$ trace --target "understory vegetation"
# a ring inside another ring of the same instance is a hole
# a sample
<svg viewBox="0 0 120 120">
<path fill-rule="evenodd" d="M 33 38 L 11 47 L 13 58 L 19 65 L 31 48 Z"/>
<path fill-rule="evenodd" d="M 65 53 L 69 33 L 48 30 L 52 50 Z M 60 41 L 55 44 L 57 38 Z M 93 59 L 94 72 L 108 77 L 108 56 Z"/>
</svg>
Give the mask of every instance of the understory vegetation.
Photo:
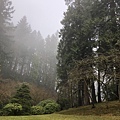
<svg viewBox="0 0 120 120">
<path fill-rule="evenodd" d="M 1 120 L 14 120 L 12 119 L 18 120 L 22 120 L 20 119 L 27 120 L 119 120 L 120 112 L 120 102 L 118 101 L 108 102 L 109 109 L 106 108 L 106 103 L 102 103 L 96 104 L 96 108 L 95 109 L 91 109 L 91 105 L 87 106 L 80 107 L 76 108 L 70 108 L 70 109 L 59 112 L 52 114 L 48 115 L 44 115 L 28 116 L 10 117 L 12 116 L 6 117 L 0 117 Z"/>
<path fill-rule="evenodd" d="M 26 84 L 28 83 L 22 83 L 20 87 L 15 94 L 10 100 L 10 102 L 3 107 L 0 111 L 0 115 L 6 116 L 9 115 L 9 116 L 16 115 L 36 115 L 49 114 L 60 111 L 60 105 L 55 102 L 54 100 L 49 100 L 51 99 L 41 101 L 40 103 L 35 106 L 33 106 L 32 97 L 30 95 L 30 90 L 28 85 Z"/>
</svg>

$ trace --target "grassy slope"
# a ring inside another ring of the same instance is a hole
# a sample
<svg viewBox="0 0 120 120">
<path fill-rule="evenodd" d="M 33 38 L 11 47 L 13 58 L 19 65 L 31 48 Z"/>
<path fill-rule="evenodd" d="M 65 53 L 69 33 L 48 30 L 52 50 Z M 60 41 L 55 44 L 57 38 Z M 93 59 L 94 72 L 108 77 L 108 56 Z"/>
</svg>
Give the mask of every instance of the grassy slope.
<svg viewBox="0 0 120 120">
<path fill-rule="evenodd" d="M 116 101 L 112 102 L 110 102 L 108 103 L 109 109 L 106 109 L 106 103 L 101 103 L 96 105 L 96 108 L 92 109 L 91 110 L 91 106 L 87 106 L 76 108 L 70 108 L 72 109 L 62 111 L 56 114 L 47 115 L 33 116 L 12 116 L 14 117 L 7 116 L 7 117 L 2 116 L 1 115 L 0 120 L 120 120 L 120 102 Z M 115 115 L 117 116 L 114 116 Z"/>
<path fill-rule="evenodd" d="M 108 102 L 108 110 L 106 107 L 107 104 L 105 103 L 101 103 L 94 105 L 97 106 L 93 109 L 92 110 L 91 105 L 82 107 L 74 108 L 72 108 L 68 110 L 61 111 L 60 114 L 63 114 L 70 115 L 68 114 L 73 115 L 100 115 L 98 116 L 105 115 L 116 116 L 120 116 L 120 102 L 118 101 L 111 101 L 113 102 Z"/>
</svg>

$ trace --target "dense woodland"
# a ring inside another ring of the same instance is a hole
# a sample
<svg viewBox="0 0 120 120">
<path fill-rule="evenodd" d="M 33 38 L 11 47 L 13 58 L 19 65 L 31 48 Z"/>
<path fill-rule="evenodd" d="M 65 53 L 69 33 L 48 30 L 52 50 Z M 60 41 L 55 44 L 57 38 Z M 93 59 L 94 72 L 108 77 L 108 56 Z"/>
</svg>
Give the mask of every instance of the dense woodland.
<svg viewBox="0 0 120 120">
<path fill-rule="evenodd" d="M 120 0 L 65 0 L 65 2 L 68 7 L 67 11 L 64 13 L 64 17 L 61 23 L 63 26 L 58 34 L 58 32 L 52 35 L 49 35 L 44 39 L 41 34 L 40 31 L 32 30 L 30 25 L 27 21 L 27 17 L 25 16 L 19 20 L 16 26 L 12 21 L 12 16 L 15 11 L 15 9 L 10 0 L 0 0 L 0 108 L 2 108 L 11 101 L 11 103 L 20 103 L 15 105 L 19 107 L 19 111 L 21 108 L 20 104 L 22 105 L 24 112 L 29 112 L 31 105 L 36 105 L 42 100 L 46 99 L 51 98 L 55 100 L 61 105 L 61 109 L 67 109 L 65 108 L 75 107 L 92 104 L 93 109 L 95 104 L 103 101 L 120 100 Z M 30 99 L 30 103 L 25 102 L 29 107 L 24 106 L 20 97 L 18 92 L 25 87 L 28 97 L 25 99 Z M 22 87 L 17 90 L 17 94 L 15 91 L 24 81 L 28 86 L 23 84 Z M 17 113 L 14 113 L 15 116 Z M 29 90 L 28 85 L 30 88 Z"/>
<path fill-rule="evenodd" d="M 58 47 L 58 53 L 57 57 L 58 61 L 57 66 L 58 84 L 57 88 L 58 92 L 58 96 L 60 100 L 66 98 L 69 103 L 69 107 L 74 107 L 91 104 L 91 102 L 94 108 L 94 103 L 105 101 L 115 100 L 120 99 L 120 0 L 65 0 L 68 7 L 67 12 L 64 13 L 64 18 L 61 23 L 62 23 L 63 27 L 60 31 L 60 41 Z"/>
</svg>

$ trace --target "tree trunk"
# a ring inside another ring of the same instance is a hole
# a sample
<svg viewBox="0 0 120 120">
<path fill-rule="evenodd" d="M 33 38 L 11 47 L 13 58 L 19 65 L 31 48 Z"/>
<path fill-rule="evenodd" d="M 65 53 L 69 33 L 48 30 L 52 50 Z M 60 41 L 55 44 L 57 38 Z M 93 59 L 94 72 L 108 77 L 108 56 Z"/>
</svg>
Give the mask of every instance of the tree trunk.
<svg viewBox="0 0 120 120">
<path fill-rule="evenodd" d="M 120 101 L 120 80 L 119 78 L 118 90 L 119 98 L 119 103 Z"/>
<path fill-rule="evenodd" d="M 78 106 L 82 106 L 82 98 L 81 95 L 82 97 L 81 88 L 81 81 L 79 81 L 78 84 Z"/>
<path fill-rule="evenodd" d="M 85 80 L 84 85 L 84 105 L 89 105 L 90 103 L 89 94 L 87 82 Z"/>
<path fill-rule="evenodd" d="M 100 81 L 100 71 L 98 67 L 98 103 L 102 102 L 101 101 L 101 91 L 100 86 L 101 88 Z"/>
<path fill-rule="evenodd" d="M 14 66 L 12 70 L 13 72 L 14 70 L 14 73 L 17 67 L 18 61 L 18 57 L 17 59 L 16 57 Z"/>
<path fill-rule="evenodd" d="M 86 82 L 82 81 L 81 90 L 82 94 L 81 95 L 82 103 L 82 107 L 84 104 L 84 96 L 85 98 L 84 93 L 84 85 L 85 83 Z"/>
<path fill-rule="evenodd" d="M 94 81 L 92 79 L 92 88 L 91 86 L 92 90 L 92 101 L 93 109 L 95 107 L 94 104 L 97 103 L 96 98 L 95 90 Z"/>
<path fill-rule="evenodd" d="M 20 71 L 20 75 L 24 74 L 23 73 L 23 70 L 25 62 L 25 58 L 24 56 L 22 63 L 21 70 Z"/>
</svg>

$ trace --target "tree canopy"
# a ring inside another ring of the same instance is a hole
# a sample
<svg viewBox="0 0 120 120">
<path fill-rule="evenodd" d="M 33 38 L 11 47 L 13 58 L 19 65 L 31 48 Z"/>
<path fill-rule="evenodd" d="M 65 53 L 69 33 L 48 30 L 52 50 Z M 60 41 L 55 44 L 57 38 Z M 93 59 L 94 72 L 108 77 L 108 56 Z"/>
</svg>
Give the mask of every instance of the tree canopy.
<svg viewBox="0 0 120 120">
<path fill-rule="evenodd" d="M 120 64 L 116 61 L 119 59 L 120 49 L 119 43 L 120 41 L 120 21 L 119 10 L 120 4 L 118 0 L 113 1 L 113 0 L 108 1 L 104 0 L 98 1 L 100 0 L 74 0 L 76 1 L 69 0 L 65 0 L 68 6 L 67 12 L 64 13 L 64 18 L 61 22 L 63 27 L 60 31 L 60 42 L 58 46 L 58 53 L 57 57 L 58 61 L 57 67 L 58 81 L 58 86 L 57 88 L 59 92 L 59 100 L 67 96 L 67 98 L 71 103 L 71 107 L 76 106 L 90 104 L 90 100 L 94 104 L 96 101 L 101 102 L 102 99 L 108 100 L 109 94 L 108 90 L 111 85 L 113 85 L 115 90 L 112 91 L 116 99 L 118 99 L 120 91 L 119 89 L 120 85 L 119 84 L 120 78 L 118 74 L 120 73 L 119 67 L 115 66 Z M 95 97 L 98 96 L 97 101 Z M 96 83 L 99 85 L 95 86 L 95 84 Z M 95 92 L 95 88 L 97 89 L 96 91 Z M 101 97 L 104 95 L 104 98 Z M 97 92 L 97 96 L 95 93 Z"/>
</svg>

